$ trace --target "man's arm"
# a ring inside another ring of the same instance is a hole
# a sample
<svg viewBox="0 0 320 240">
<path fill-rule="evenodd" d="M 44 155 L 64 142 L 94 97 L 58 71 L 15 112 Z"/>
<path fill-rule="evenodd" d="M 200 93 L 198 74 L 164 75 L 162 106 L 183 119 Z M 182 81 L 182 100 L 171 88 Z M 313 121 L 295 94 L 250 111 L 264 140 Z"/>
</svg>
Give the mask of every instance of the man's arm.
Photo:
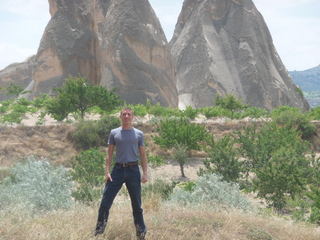
<svg viewBox="0 0 320 240">
<path fill-rule="evenodd" d="M 141 181 L 142 183 L 146 183 L 148 181 L 148 177 L 147 168 L 148 168 L 147 159 L 145 148 L 144 146 L 139 146 L 140 156 L 141 164 L 143 172 L 142 178 Z"/>
<path fill-rule="evenodd" d="M 112 180 L 110 173 L 110 169 L 112 161 L 113 154 L 115 145 L 110 145 L 109 143 L 108 148 L 108 150 L 106 158 L 106 166 L 105 164 L 106 173 L 105 184 L 107 184 L 107 181 L 110 179 L 111 182 Z"/>
</svg>

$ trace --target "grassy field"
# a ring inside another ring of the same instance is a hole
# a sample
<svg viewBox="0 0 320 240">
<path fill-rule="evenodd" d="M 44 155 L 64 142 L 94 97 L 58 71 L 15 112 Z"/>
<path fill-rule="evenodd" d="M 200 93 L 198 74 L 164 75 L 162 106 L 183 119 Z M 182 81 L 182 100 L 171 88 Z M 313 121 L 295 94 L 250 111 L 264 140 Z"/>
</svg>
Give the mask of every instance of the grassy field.
<svg viewBox="0 0 320 240">
<path fill-rule="evenodd" d="M 269 240 L 267 239 L 310 240 L 316 240 L 320 239 L 320 231 L 313 226 L 308 226 L 301 224 L 297 224 L 285 219 L 265 214 L 261 215 L 254 213 L 243 213 L 235 211 L 213 211 L 205 207 L 192 208 L 169 204 L 165 202 L 161 202 L 156 196 L 155 198 L 144 199 L 144 206 L 145 220 L 148 228 L 147 239 L 153 240 L 168 239 L 172 240 L 201 239 L 254 239 Z M 71 240 L 81 239 L 85 240 L 94 239 L 121 239 L 125 240 L 135 239 L 133 222 L 131 212 L 130 201 L 121 195 L 116 200 L 111 210 L 110 216 L 106 232 L 102 235 L 94 237 L 93 233 L 97 216 L 98 204 L 95 206 L 77 206 L 73 210 L 65 211 L 56 211 L 48 213 L 31 215 L 20 209 L 14 209 L 0 212 L 1 221 L 0 226 L 0 239 L 10 240 L 39 239 L 51 240 L 56 239 L 62 240 L 66 239 Z"/>
<path fill-rule="evenodd" d="M 277 239 L 320 240 L 320 230 L 318 226 L 296 223 L 291 220 L 289 216 L 277 216 L 266 209 L 245 213 L 231 209 L 226 210 L 214 209 L 207 206 L 196 207 L 184 206 L 167 202 L 155 195 L 143 199 L 144 215 L 148 230 L 147 239 L 154 240 L 164 239 L 169 240 L 198 240 L 230 239 L 266 240 Z M 47 240 L 56 239 L 62 240 L 117 239 L 125 240 L 136 239 L 131 210 L 130 201 L 126 195 L 119 195 L 112 207 L 106 232 L 102 235 L 97 237 L 93 235 L 96 221 L 99 201 L 91 206 L 77 205 L 70 210 L 62 210 L 43 213 L 30 213 L 27 209 L 23 209 L 16 206 L 3 209 L 0 202 L 0 240 L 26 240 L 43 239 Z M 74 146 L 68 139 L 68 133 L 72 127 L 67 125 L 59 126 L 42 126 L 28 127 L 24 126 L 13 128 L 3 126 L 0 130 L 1 141 L 0 146 L 0 166 L 5 174 L 5 169 L 23 157 L 33 154 L 45 157 L 55 164 L 62 164 L 66 167 L 70 167 L 69 159 L 77 153 Z M 167 165 L 158 167 L 150 170 L 150 182 L 157 178 L 166 179 L 176 179 L 180 177 L 179 167 L 177 163 L 172 162 Z M 195 159 L 206 157 L 201 153 L 193 153 L 193 157 L 185 167 L 187 179 L 193 179 L 197 177 L 196 172 L 202 162 Z M 220 125 L 216 124 L 208 125 L 211 131 L 217 136 L 226 134 L 232 130 L 239 129 L 246 123 L 242 123 L 237 125 L 231 124 Z M 150 144 L 147 149 L 154 154 L 159 154 L 161 150 Z M 150 126 L 144 126 L 147 140 L 153 130 Z"/>
</svg>

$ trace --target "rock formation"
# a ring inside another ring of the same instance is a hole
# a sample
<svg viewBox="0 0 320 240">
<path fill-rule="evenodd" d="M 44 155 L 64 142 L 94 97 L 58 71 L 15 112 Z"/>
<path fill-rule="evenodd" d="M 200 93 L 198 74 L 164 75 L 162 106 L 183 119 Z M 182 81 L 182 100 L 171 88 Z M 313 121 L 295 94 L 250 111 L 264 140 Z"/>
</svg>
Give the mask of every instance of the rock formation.
<svg viewBox="0 0 320 240">
<path fill-rule="evenodd" d="M 30 62 L 9 66 L 0 72 L 0 86 L 6 86 L 11 82 L 19 85 L 23 84 L 28 89 L 33 89 L 33 98 L 44 92 L 55 96 L 54 87 L 61 87 L 65 79 L 70 75 L 84 75 L 94 84 L 99 84 L 111 90 L 116 87 L 120 97 L 129 104 L 146 103 L 148 98 L 152 104 L 160 103 L 164 107 L 168 106 L 184 108 L 189 105 L 195 108 L 212 106 L 217 95 L 233 94 L 247 104 L 270 110 L 282 105 L 287 105 L 307 110 L 309 106 L 305 98 L 299 95 L 294 84 L 276 51 L 269 31 L 262 17 L 251 0 L 185 0 L 172 39 L 168 44 L 159 21 L 148 0 L 79 0 L 75 1 L 49 0 L 51 18 L 42 37 L 37 54 Z M 0 100 L 5 100 L 2 93 Z"/>
<path fill-rule="evenodd" d="M 221 97 L 231 93 L 250 106 L 254 106 L 271 110 L 278 106 L 285 105 L 301 108 L 305 110 L 309 108 L 307 101 L 295 91 L 297 87 L 293 82 L 281 60 L 273 44 L 272 38 L 262 16 L 258 11 L 251 0 L 185 0 L 175 28 L 174 35 L 170 43 L 171 52 L 175 63 L 177 78 L 177 85 L 179 96 L 179 108 L 190 105 L 196 108 L 212 106 L 218 93 Z"/>
<path fill-rule="evenodd" d="M 98 20 L 102 18 L 104 8 L 99 5 L 106 1 L 98 1 L 78 0 L 77 2 L 60 0 L 49 0 L 51 19 L 48 24 L 42 37 L 35 61 L 37 65 L 33 77 L 35 82 L 34 91 L 35 97 L 42 93 L 49 93 L 50 96 L 56 94 L 51 90 L 55 87 L 61 87 L 64 81 L 69 75 L 76 76 L 79 74 L 85 76 L 94 84 L 99 84 L 101 77 L 101 65 L 100 44 L 98 36 Z"/>
<path fill-rule="evenodd" d="M 167 106 L 178 107 L 178 97 L 175 82 L 175 75 L 173 61 L 170 53 L 168 50 L 168 44 L 160 24 L 148 0 L 114 0 L 110 6 L 104 21 L 104 25 L 101 48 L 103 68 L 101 81 L 101 85 L 106 86 L 109 90 L 117 86 L 120 95 L 126 102 L 135 104 L 140 103 L 145 104 L 147 99 L 150 99 L 151 104 L 159 103 L 163 106 Z"/>
<path fill-rule="evenodd" d="M 31 56 L 25 61 L 21 63 L 14 63 L 9 65 L 0 71 L 0 86 L 4 88 L 8 87 L 11 83 L 26 89 L 24 90 L 32 90 L 33 83 L 32 74 L 35 64 L 35 56 Z M 7 96 L 5 92 L 1 93 L 0 91 L 0 101 L 8 100 L 9 99 L 13 97 L 14 96 Z"/>
<path fill-rule="evenodd" d="M 75 76 L 79 74 L 87 77 L 94 84 L 105 86 L 109 89 L 118 88 L 118 94 L 128 103 L 145 103 L 149 98 L 152 104 L 159 103 L 164 106 L 178 107 L 178 96 L 174 80 L 175 80 L 173 61 L 167 46 L 167 42 L 158 19 L 147 0 L 97 0 L 93 1 L 85 0 L 80 0 L 76 2 L 60 0 L 50 0 L 50 13 L 52 17 L 45 30 L 36 57 L 36 69 L 33 74 L 34 82 L 34 91 L 35 97 L 44 92 L 54 96 L 53 88 L 62 86 L 64 79 L 70 75 Z"/>
</svg>

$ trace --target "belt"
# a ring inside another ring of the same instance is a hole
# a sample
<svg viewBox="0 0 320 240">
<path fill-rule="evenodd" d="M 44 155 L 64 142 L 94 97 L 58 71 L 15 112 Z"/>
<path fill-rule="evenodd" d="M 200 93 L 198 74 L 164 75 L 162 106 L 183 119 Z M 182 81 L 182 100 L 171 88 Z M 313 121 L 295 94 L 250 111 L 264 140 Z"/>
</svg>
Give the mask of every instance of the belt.
<svg viewBox="0 0 320 240">
<path fill-rule="evenodd" d="M 115 165 L 125 167 L 134 166 L 138 165 L 138 162 L 134 162 L 124 163 L 117 163 L 117 161 Z"/>
</svg>

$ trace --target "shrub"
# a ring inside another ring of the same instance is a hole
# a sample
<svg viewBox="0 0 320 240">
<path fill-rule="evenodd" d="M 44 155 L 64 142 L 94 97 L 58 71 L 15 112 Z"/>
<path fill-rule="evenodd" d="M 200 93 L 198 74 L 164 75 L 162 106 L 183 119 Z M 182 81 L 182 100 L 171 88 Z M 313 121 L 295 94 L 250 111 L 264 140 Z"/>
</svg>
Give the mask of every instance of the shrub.
<svg viewBox="0 0 320 240">
<path fill-rule="evenodd" d="M 219 106 L 215 107 L 206 107 L 202 109 L 202 111 L 206 118 L 208 118 L 217 117 L 225 115 L 226 111 L 226 110 Z"/>
<path fill-rule="evenodd" d="M 48 94 L 46 94 L 42 93 L 40 96 L 35 99 L 32 103 L 35 107 L 40 108 L 45 107 L 48 103 L 50 100 L 50 98 Z"/>
<path fill-rule="evenodd" d="M 111 130 L 115 128 L 120 126 L 121 122 L 119 118 L 114 116 L 105 115 L 98 121 L 91 121 L 93 120 L 85 121 L 81 121 L 76 124 L 76 130 L 72 134 L 72 138 L 76 143 L 79 148 L 86 150 L 90 148 L 104 146 L 107 144 L 108 137 Z"/>
<path fill-rule="evenodd" d="M 200 145 L 206 138 L 208 133 L 206 129 L 203 125 L 198 125 L 194 123 L 190 123 L 186 118 L 181 117 L 179 120 L 175 119 L 167 119 L 164 121 L 160 121 L 160 124 L 157 124 L 157 130 L 160 136 L 153 136 L 154 142 L 160 146 L 167 149 L 171 149 L 175 144 L 182 144 L 186 146 L 188 150 L 200 150 Z"/>
<path fill-rule="evenodd" d="M 208 146 L 205 150 L 208 154 L 209 158 L 204 161 L 204 168 L 200 168 L 198 174 L 200 176 L 211 173 L 215 173 L 221 175 L 222 175 L 224 181 L 231 182 L 238 182 L 241 174 L 244 171 L 243 166 L 243 162 L 238 160 L 238 152 L 234 149 L 232 140 L 231 135 L 227 135 L 221 139 L 216 141 L 215 142 L 213 138 L 208 141 Z"/>
<path fill-rule="evenodd" d="M 97 131 L 95 121 L 90 120 L 88 121 L 81 121 L 75 124 L 76 128 L 76 129 L 72 134 L 72 138 L 76 143 L 78 148 L 80 148 L 86 150 L 93 147 L 100 146 L 101 144 L 101 140 Z"/>
<path fill-rule="evenodd" d="M 51 164 L 42 156 L 38 162 L 33 155 L 32 155 L 23 162 L 15 165 L 10 169 L 10 177 L 7 177 L 0 186 L 1 195 L 0 196 L 0 208 L 11 205 L 21 205 L 35 212 L 42 211 L 49 211 L 59 209 L 68 209 L 73 206 L 74 203 L 71 196 L 73 184 L 66 168 L 62 166 L 56 167 Z"/>
<path fill-rule="evenodd" d="M 102 193 L 105 175 L 105 170 L 104 166 L 105 164 L 106 154 L 99 151 L 99 149 L 91 148 L 89 150 L 80 152 L 80 155 L 75 157 L 75 159 L 72 163 L 73 170 L 72 175 L 73 180 L 77 182 L 77 189 L 74 191 L 73 196 L 77 201 L 88 204 L 91 202 L 100 198 Z"/>
<path fill-rule="evenodd" d="M 162 165 L 167 163 L 164 161 L 162 156 L 156 155 L 151 155 L 153 156 L 148 156 L 148 164 L 152 167 L 156 167 Z"/>
<path fill-rule="evenodd" d="M 192 119 L 192 120 L 195 119 L 195 116 L 196 118 L 199 112 L 199 109 L 194 109 L 190 106 L 187 106 L 185 110 L 183 111 L 182 112 L 182 116 L 185 117 Z"/>
<path fill-rule="evenodd" d="M 153 194 L 158 195 L 163 199 L 165 200 L 169 198 L 170 194 L 172 193 L 175 186 L 176 186 L 177 182 L 173 182 L 169 183 L 161 179 L 156 179 L 153 183 L 149 183 L 143 186 L 142 191 L 142 196 L 144 197 L 148 197 L 152 195 Z"/>
<path fill-rule="evenodd" d="M 241 195 L 238 185 L 233 183 L 229 183 L 222 181 L 222 177 L 215 174 L 208 174 L 198 178 L 196 182 L 192 192 L 189 191 L 182 188 L 179 188 L 171 194 L 169 198 L 171 202 L 176 202 L 185 204 L 190 206 L 195 205 L 205 204 L 214 208 L 223 208 L 227 209 L 232 208 L 236 208 L 241 209 L 246 211 L 251 209 L 250 201 Z"/>
<path fill-rule="evenodd" d="M 304 139 L 316 134 L 316 126 L 310 122 L 310 121 L 307 115 L 295 110 L 289 109 L 291 110 L 285 110 L 280 112 L 276 114 L 272 114 L 272 119 L 275 123 L 284 127 L 287 129 L 295 128 L 299 131 L 300 131 L 302 135 L 301 137 Z"/>
</svg>

